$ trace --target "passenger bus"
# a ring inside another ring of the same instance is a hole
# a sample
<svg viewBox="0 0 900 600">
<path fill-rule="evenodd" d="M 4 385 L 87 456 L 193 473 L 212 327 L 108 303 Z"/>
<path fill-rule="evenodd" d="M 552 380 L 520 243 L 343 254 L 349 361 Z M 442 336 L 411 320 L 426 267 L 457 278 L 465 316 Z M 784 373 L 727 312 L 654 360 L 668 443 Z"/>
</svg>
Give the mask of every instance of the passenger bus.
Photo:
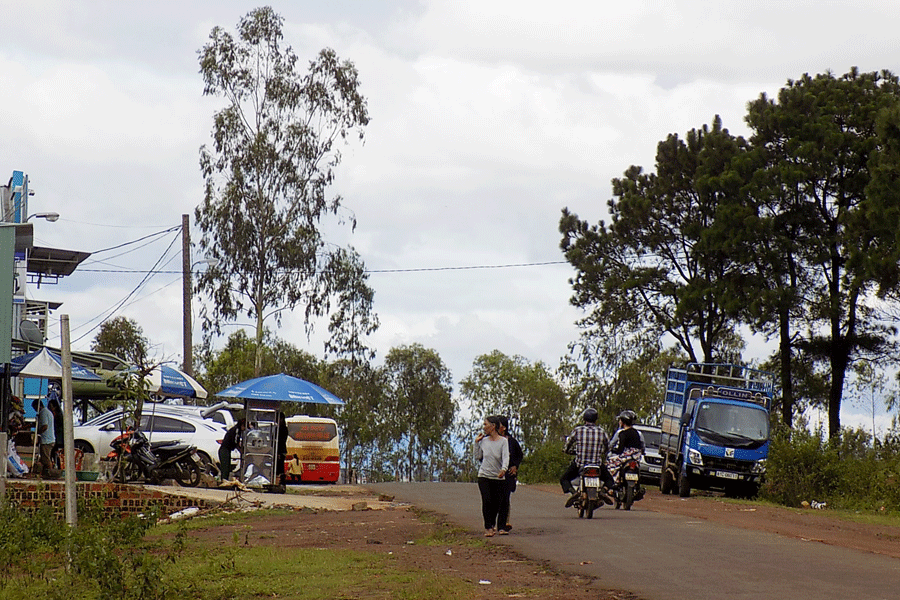
<svg viewBox="0 0 900 600">
<path fill-rule="evenodd" d="M 286 446 L 285 471 L 288 482 L 311 482 L 334 483 L 338 481 L 340 472 L 339 455 L 339 436 L 336 421 L 330 418 L 301 415 L 286 418 L 288 433 Z M 291 464 L 295 454 L 304 468 L 301 476 L 291 475 Z"/>
</svg>

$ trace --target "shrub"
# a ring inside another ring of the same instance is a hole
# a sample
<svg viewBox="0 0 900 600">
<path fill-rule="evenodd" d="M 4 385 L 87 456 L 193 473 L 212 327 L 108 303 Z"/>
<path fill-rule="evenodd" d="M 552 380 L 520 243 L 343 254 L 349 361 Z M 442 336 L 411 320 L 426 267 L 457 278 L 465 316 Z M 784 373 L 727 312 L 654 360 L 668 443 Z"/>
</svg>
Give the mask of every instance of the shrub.
<svg viewBox="0 0 900 600">
<path fill-rule="evenodd" d="M 538 447 L 523 458 L 519 479 L 524 483 L 542 483 L 557 482 L 571 461 L 572 457 L 563 453 L 561 444 L 550 442 Z"/>
</svg>

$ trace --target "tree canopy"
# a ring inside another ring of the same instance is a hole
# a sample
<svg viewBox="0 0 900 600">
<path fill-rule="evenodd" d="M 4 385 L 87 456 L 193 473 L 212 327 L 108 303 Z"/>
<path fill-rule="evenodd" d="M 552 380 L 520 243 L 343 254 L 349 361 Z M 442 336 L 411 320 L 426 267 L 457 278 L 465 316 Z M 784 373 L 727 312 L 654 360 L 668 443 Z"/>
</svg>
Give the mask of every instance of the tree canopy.
<svg viewBox="0 0 900 600">
<path fill-rule="evenodd" d="M 353 133 L 361 140 L 369 117 L 356 69 L 352 62 L 340 60 L 332 49 L 323 49 L 302 73 L 292 48 L 283 45 L 283 20 L 269 6 L 253 10 L 238 22 L 236 36 L 216 26 L 198 55 L 205 94 L 224 98 L 226 105 L 213 116 L 212 145 L 200 148 L 200 164 L 205 183 L 205 197 L 194 213 L 202 235 L 199 244 L 206 256 L 219 262 L 199 275 L 196 289 L 210 298 L 212 309 L 200 308 L 205 334 L 221 334 L 221 326 L 243 314 L 255 320 L 256 348 L 262 348 L 265 321 L 270 318 L 280 325 L 282 313 L 301 307 L 308 333 L 318 318 L 328 315 L 331 340 L 325 351 L 358 352 L 365 346 L 361 340 L 378 326 L 372 309 L 373 295 L 360 257 L 352 247 L 342 247 L 328 241 L 319 228 L 326 216 L 355 229 L 355 218 L 344 210 L 341 195 L 328 195 L 342 157 L 339 147 Z M 262 355 L 256 354 L 253 374 L 262 374 Z"/>
<path fill-rule="evenodd" d="M 788 394 L 782 406 L 785 423 L 791 424 L 795 375 L 802 372 L 808 380 L 799 389 L 814 390 L 818 376 L 808 365 L 822 365 L 830 382 L 827 404 L 831 437 L 839 434 L 841 399 L 848 369 L 857 361 L 896 362 L 896 330 L 876 300 L 896 297 L 900 278 L 898 204 L 900 110 L 897 78 L 889 72 L 860 74 L 855 68 L 842 77 L 826 74 L 788 82 L 774 101 L 764 95 L 748 105 L 747 122 L 755 133 L 747 140 L 731 136 L 716 117 L 711 125 L 690 131 L 683 141 L 673 134 L 658 145 L 655 174 L 633 166 L 613 182 L 614 199 L 609 201 L 610 224 L 589 225 L 565 208 L 560 221 L 563 252 L 575 269 L 572 303 L 589 311 L 582 323 L 585 338 L 611 332 L 622 339 L 671 335 L 691 361 L 740 360 L 740 327 L 748 326 L 767 335 L 778 334 L 782 389 Z M 801 360 L 808 362 L 800 369 L 792 368 Z"/>
<path fill-rule="evenodd" d="M 117 356 L 136 366 L 143 368 L 147 365 L 148 359 L 149 344 L 148 340 L 144 335 L 142 329 L 136 321 L 123 316 L 118 316 L 102 323 L 91 345 L 92 351 L 110 354 Z"/>
</svg>

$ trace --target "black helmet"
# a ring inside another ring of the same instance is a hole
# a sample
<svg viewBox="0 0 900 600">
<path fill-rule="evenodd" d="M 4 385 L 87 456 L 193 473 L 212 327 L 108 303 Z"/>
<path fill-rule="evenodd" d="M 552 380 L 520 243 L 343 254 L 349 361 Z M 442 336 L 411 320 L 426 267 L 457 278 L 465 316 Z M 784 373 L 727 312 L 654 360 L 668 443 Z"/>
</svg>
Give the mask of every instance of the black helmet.
<svg viewBox="0 0 900 600">
<path fill-rule="evenodd" d="M 620 413 L 617 418 L 621 421 L 626 425 L 629 426 L 633 425 L 636 418 L 636 414 L 631 410 L 625 410 Z"/>
<path fill-rule="evenodd" d="M 598 419 L 599 415 L 597 410 L 593 408 L 587 408 L 582 415 L 582 419 L 586 422 L 592 423 L 596 423 Z"/>
</svg>

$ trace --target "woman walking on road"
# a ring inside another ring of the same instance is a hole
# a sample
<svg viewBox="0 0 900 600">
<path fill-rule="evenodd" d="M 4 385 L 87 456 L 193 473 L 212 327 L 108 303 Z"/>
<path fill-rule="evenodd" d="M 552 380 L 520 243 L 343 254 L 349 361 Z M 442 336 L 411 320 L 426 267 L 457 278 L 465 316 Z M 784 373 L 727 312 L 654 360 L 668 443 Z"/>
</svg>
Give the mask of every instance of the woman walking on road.
<svg viewBox="0 0 900 600">
<path fill-rule="evenodd" d="M 507 517 L 506 511 L 503 506 L 503 498 L 506 492 L 507 486 L 505 478 L 509 463 L 509 445 L 507 439 L 500 435 L 500 419 L 496 415 L 484 418 L 483 433 L 478 435 L 475 439 L 474 455 L 481 463 L 478 473 L 478 484 L 482 500 L 482 508 L 485 530 L 485 537 L 493 537 L 496 533 L 498 527 L 502 528 L 506 525 Z"/>
</svg>

